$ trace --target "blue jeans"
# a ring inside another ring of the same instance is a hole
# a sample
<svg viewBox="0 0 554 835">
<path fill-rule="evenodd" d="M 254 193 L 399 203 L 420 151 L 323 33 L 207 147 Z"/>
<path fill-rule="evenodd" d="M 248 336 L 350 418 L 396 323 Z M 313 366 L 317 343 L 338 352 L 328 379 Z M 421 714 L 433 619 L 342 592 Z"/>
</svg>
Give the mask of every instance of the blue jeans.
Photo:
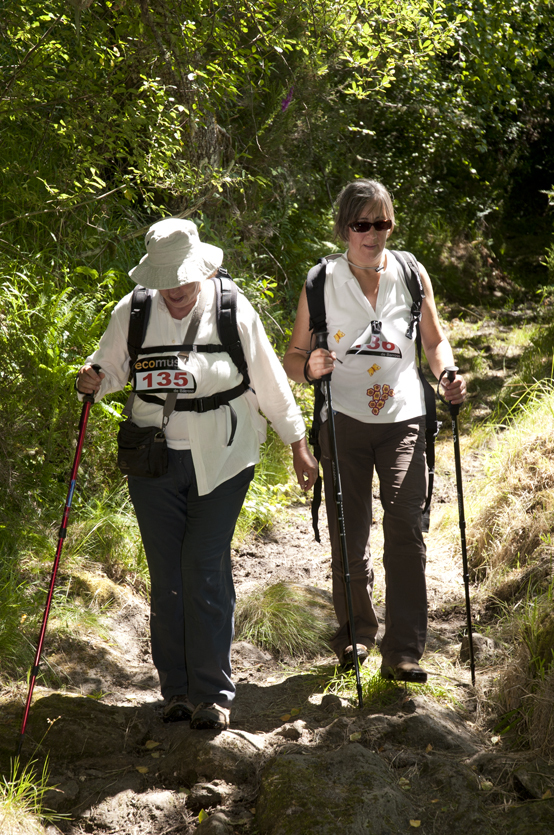
<svg viewBox="0 0 554 835">
<path fill-rule="evenodd" d="M 230 550 L 236 522 L 254 473 L 253 465 L 206 494 L 199 497 L 191 452 L 169 449 L 169 473 L 159 478 L 128 477 L 129 489 L 136 514 L 147 559 L 151 581 L 151 640 L 153 661 L 158 671 L 162 695 L 167 701 L 174 695 L 187 695 L 193 704 L 214 702 L 229 708 L 236 690 L 231 680 L 230 650 L 234 634 L 235 593 L 232 576 Z"/>
</svg>

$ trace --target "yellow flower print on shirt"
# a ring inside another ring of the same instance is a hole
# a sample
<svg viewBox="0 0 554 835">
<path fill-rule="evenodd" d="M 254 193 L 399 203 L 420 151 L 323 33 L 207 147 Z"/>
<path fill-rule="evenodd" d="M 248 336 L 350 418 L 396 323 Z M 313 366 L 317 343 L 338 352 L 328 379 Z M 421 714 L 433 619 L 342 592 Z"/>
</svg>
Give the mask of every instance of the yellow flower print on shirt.
<svg viewBox="0 0 554 835">
<path fill-rule="evenodd" d="M 344 333 L 339 329 L 335 335 L 334 336 L 335 341 L 338 343 L 339 343 L 341 338 L 345 336 L 345 333 Z"/>
<path fill-rule="evenodd" d="M 377 416 L 389 398 L 394 397 L 394 390 L 387 384 L 383 384 L 383 386 L 377 384 L 367 390 L 367 396 L 371 398 L 368 405 L 373 414 Z"/>
</svg>

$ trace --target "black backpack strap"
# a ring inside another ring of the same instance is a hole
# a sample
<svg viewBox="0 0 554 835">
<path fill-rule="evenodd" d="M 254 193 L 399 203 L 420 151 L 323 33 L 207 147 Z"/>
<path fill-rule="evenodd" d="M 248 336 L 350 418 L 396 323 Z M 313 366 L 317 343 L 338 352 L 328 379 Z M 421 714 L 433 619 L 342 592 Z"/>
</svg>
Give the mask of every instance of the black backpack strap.
<svg viewBox="0 0 554 835">
<path fill-rule="evenodd" d="M 425 297 L 417 260 L 410 252 L 400 252 L 389 250 L 399 264 L 404 279 L 412 298 L 411 317 L 406 336 L 412 340 L 415 332 L 418 372 L 423 388 L 426 411 L 426 454 L 428 474 L 428 485 L 426 501 L 422 513 L 423 517 L 422 530 L 428 533 L 430 517 L 430 507 L 434 483 L 435 465 L 435 440 L 442 424 L 437 418 L 435 391 L 423 373 L 421 355 L 422 351 L 421 336 L 419 327 L 421 319 L 421 307 Z"/>
<path fill-rule="evenodd" d="M 130 374 L 131 376 L 133 366 L 137 359 L 146 334 L 150 313 L 152 298 L 150 290 L 141 286 L 137 285 L 133 291 L 131 302 L 131 308 L 127 340 L 128 351 L 130 358 Z"/>
<path fill-rule="evenodd" d="M 176 411 L 193 411 L 200 413 L 216 409 L 224 405 L 229 406 L 231 417 L 231 430 L 228 446 L 233 442 L 237 424 L 236 414 L 230 402 L 249 388 L 249 378 L 247 364 L 239 337 L 236 314 L 238 288 L 225 269 L 221 268 L 213 278 L 216 292 L 216 319 L 218 334 L 222 345 L 195 346 L 194 344 L 181 346 L 183 349 L 219 352 L 222 346 L 232 359 L 243 377 L 243 381 L 233 389 L 219 393 L 211 397 L 199 398 L 183 401 L 179 400 L 173 405 Z M 142 351 L 142 346 L 147 330 L 152 299 L 150 291 L 138 285 L 133 292 L 127 341 L 128 351 L 131 359 L 130 374 L 140 353 L 152 353 L 161 350 L 166 350 L 168 346 L 153 346 Z M 155 396 L 141 393 L 139 397 L 144 401 L 164 405 L 165 401 Z"/>
<path fill-rule="evenodd" d="M 406 335 L 409 339 L 414 339 L 414 330 L 416 335 L 416 341 L 421 342 L 419 331 L 419 326 L 421 319 L 421 309 L 425 295 L 417 261 L 414 255 L 408 252 L 400 252 L 390 250 L 391 254 L 395 257 L 401 268 L 405 282 L 409 290 L 412 297 L 412 304 L 410 312 L 410 320 Z"/>
<path fill-rule="evenodd" d="M 324 290 L 327 260 L 324 258 L 320 258 L 315 266 L 311 268 L 308 274 L 306 282 L 306 293 L 309 311 L 309 327 L 313 334 L 326 330 L 326 315 L 324 297 Z"/>
<path fill-rule="evenodd" d="M 326 266 L 327 262 L 325 258 L 321 258 L 315 266 L 310 269 L 306 282 L 306 294 L 309 311 L 309 327 L 312 332 L 312 336 L 326 330 L 326 317 L 324 297 L 324 290 L 326 274 Z M 308 437 L 309 442 L 313 449 L 314 456 L 319 463 L 321 459 L 321 449 L 319 441 L 320 423 L 320 415 L 325 402 L 325 395 L 320 381 L 314 381 L 314 406 L 312 422 Z M 320 543 L 318 517 L 322 493 L 322 479 L 318 468 L 318 475 L 313 488 L 313 494 L 311 506 L 312 518 L 312 524 L 316 541 Z"/>
<path fill-rule="evenodd" d="M 220 267 L 216 275 L 211 278 L 215 285 L 216 297 L 216 318 L 218 334 L 222 344 L 227 352 L 242 375 L 245 386 L 248 387 L 250 383 L 247 364 L 237 326 L 237 302 L 238 288 L 227 271 Z"/>
</svg>

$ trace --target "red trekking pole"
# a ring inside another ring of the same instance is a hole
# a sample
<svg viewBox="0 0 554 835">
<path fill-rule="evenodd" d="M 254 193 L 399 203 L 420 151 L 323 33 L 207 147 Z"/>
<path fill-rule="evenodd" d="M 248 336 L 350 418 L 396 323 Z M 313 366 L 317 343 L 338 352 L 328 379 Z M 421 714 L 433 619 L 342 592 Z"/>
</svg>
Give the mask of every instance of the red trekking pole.
<svg viewBox="0 0 554 835">
<path fill-rule="evenodd" d="M 21 727 L 19 740 L 16 755 L 20 755 L 23 743 L 34 688 L 38 674 L 44 641 L 54 590 L 59 563 L 66 535 L 69 515 L 75 490 L 77 474 L 79 466 L 90 409 L 94 402 L 94 394 L 89 394 L 84 397 L 79 426 L 79 431 L 76 449 L 65 506 L 62 519 L 56 553 L 53 565 L 49 589 L 34 661 L 30 674 L 28 693 Z M 94 370 L 99 371 L 99 366 L 93 366 Z"/>
</svg>

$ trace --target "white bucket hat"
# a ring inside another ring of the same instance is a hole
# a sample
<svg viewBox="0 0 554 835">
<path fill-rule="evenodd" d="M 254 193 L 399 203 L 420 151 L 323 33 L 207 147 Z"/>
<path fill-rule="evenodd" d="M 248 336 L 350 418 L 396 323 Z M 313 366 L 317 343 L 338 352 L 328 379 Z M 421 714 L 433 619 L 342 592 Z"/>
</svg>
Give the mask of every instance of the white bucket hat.
<svg viewBox="0 0 554 835">
<path fill-rule="evenodd" d="M 178 218 L 167 218 L 152 225 L 145 236 L 147 253 L 135 267 L 129 272 L 129 276 L 138 284 L 150 289 L 170 289 L 192 282 L 199 282 L 211 275 L 223 262 L 223 252 L 220 248 L 200 241 L 196 225 L 191 221 Z"/>
</svg>

